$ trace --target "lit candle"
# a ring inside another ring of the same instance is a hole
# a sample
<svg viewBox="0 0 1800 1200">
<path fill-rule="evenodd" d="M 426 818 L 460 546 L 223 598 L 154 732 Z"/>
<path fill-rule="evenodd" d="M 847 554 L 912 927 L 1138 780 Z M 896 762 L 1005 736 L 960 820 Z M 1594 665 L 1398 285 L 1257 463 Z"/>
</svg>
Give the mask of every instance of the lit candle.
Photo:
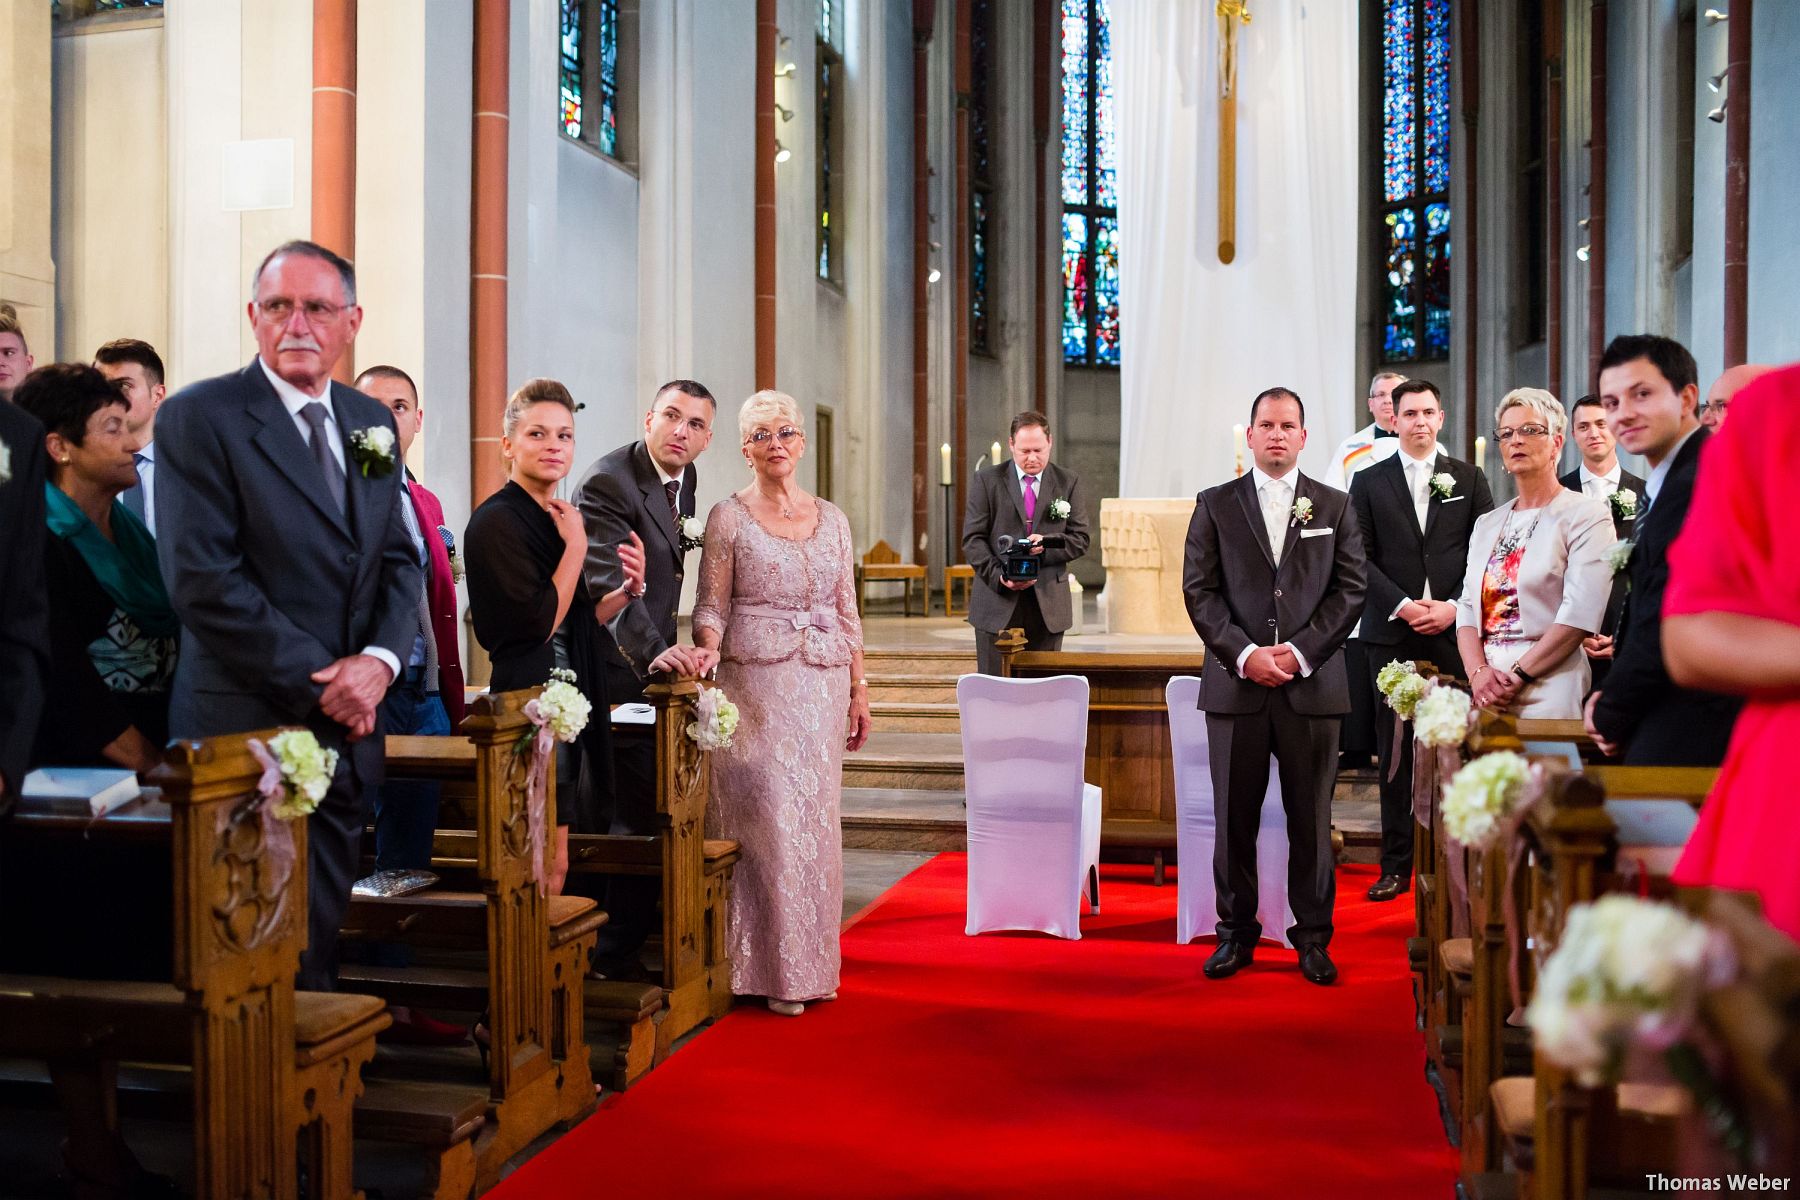
<svg viewBox="0 0 1800 1200">
<path fill-rule="evenodd" d="M 1241 476 L 1244 462 L 1244 453 L 1246 446 L 1246 430 L 1243 424 L 1234 424 L 1232 430 L 1234 445 L 1234 474 Z"/>
<path fill-rule="evenodd" d="M 991 444 L 990 453 L 990 461 L 996 465 L 1002 462 L 1002 445 L 997 441 Z"/>
<path fill-rule="evenodd" d="M 1475 440 L 1474 463 L 1478 470 L 1485 470 L 1485 457 L 1487 442 L 1486 437 L 1478 436 Z"/>
<path fill-rule="evenodd" d="M 952 453 L 951 446 L 946 442 L 940 446 L 941 472 L 941 483 L 946 486 L 953 485 Z"/>
</svg>

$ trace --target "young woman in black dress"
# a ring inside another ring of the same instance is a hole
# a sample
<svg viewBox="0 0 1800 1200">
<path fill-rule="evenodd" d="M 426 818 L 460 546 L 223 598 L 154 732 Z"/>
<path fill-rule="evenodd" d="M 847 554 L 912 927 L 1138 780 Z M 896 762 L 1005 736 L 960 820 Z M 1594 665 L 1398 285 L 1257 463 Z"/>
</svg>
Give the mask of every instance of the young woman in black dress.
<svg viewBox="0 0 1800 1200">
<path fill-rule="evenodd" d="M 549 888 L 559 894 L 566 874 L 568 831 L 603 832 L 592 814 L 610 811 L 610 721 L 595 632 L 644 589 L 644 550 L 636 534 L 618 547 L 625 582 L 598 600 L 587 596 L 581 573 L 589 542 L 577 507 L 554 494 L 574 463 L 574 401 L 564 384 L 537 378 L 520 387 L 508 400 L 503 421 L 502 453 L 509 465 L 509 482 L 474 510 L 463 540 L 474 634 L 492 658 L 491 693 L 541 686 L 557 666 L 576 672 L 578 687 L 594 705 L 589 724 L 569 754 L 559 746 L 556 861 Z"/>
</svg>

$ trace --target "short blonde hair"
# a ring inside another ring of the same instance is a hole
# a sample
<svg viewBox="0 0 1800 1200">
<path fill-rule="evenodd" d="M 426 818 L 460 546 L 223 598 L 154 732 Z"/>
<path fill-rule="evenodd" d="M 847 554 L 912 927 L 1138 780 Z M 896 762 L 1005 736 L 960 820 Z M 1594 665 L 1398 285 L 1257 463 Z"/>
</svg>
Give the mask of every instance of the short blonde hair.
<svg viewBox="0 0 1800 1200">
<path fill-rule="evenodd" d="M 1504 412 L 1515 407 L 1525 407 L 1543 419 L 1552 437 L 1564 435 L 1567 424 L 1567 416 L 1554 395 L 1544 389 L 1527 387 L 1513 389 L 1504 396 L 1495 410 L 1496 428 Z"/>
<path fill-rule="evenodd" d="M 532 406 L 542 403 L 553 403 L 562 406 L 573 416 L 578 407 L 567 387 L 555 379 L 535 378 L 520 386 L 508 399 L 503 416 L 503 434 L 508 438 L 512 437 L 525 412 Z"/>
<path fill-rule="evenodd" d="M 771 420 L 782 420 L 804 433 L 804 426 L 799 406 L 791 395 L 771 389 L 764 389 L 755 393 L 745 401 L 739 412 L 738 421 L 741 442 L 748 441 L 751 433 L 758 425 Z"/>
</svg>

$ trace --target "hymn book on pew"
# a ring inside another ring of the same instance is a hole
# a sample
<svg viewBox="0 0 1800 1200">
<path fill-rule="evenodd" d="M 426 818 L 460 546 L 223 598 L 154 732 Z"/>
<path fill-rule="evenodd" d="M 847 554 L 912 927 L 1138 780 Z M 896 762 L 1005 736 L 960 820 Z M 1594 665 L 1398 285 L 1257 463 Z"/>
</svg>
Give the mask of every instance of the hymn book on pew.
<svg viewBox="0 0 1800 1200">
<path fill-rule="evenodd" d="M 21 790 L 25 798 L 39 801 L 52 810 L 75 808 L 85 805 L 94 817 L 100 817 L 137 798 L 142 792 L 135 772 L 124 768 L 44 767 L 30 772 L 24 779 Z"/>
</svg>

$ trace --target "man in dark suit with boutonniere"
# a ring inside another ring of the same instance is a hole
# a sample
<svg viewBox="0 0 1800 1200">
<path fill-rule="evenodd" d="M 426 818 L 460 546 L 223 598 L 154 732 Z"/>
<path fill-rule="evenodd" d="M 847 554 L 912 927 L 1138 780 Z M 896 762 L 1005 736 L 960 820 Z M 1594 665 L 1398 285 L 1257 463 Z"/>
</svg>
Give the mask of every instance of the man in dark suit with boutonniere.
<svg viewBox="0 0 1800 1200">
<path fill-rule="evenodd" d="M 697 473 L 693 463 L 711 444 L 717 402 L 703 383 L 679 378 L 658 388 L 644 420 L 644 436 L 606 454 L 589 468 L 576 489 L 576 501 L 584 519 L 589 547 L 583 570 L 587 596 L 606 596 L 623 581 L 616 547 L 635 532 L 645 548 L 644 591 L 600 629 L 598 652 L 607 663 L 605 682 L 611 704 L 641 703 L 650 676 L 667 673 L 698 676 L 717 664 L 714 652 L 678 644 L 677 616 L 688 554 L 702 544 L 695 525 Z M 654 876 L 615 876 L 608 879 L 603 902 L 611 920 L 600 932 L 594 954 L 595 970 L 612 977 L 637 975 L 642 969 L 633 962 L 651 930 L 659 888 Z M 613 730 L 613 807 L 603 832 L 640 835 L 654 832 L 656 787 L 655 731 L 649 727 L 620 725 Z"/>
<path fill-rule="evenodd" d="M 1323 986 L 1338 975 L 1326 949 L 1332 934 L 1336 876 L 1329 824 L 1341 720 L 1351 705 L 1342 647 L 1363 612 L 1367 584 L 1361 536 L 1349 496 L 1300 474 L 1296 462 L 1306 439 L 1303 403 L 1290 389 L 1266 389 L 1253 403 L 1247 440 L 1256 461 L 1251 473 L 1200 493 L 1187 537 L 1183 587 L 1189 614 L 1207 649 L 1198 703 L 1206 716 L 1218 832 L 1213 864 L 1220 918 L 1218 947 L 1203 968 L 1207 978 L 1226 978 L 1251 963 L 1259 936 L 1256 843 L 1271 754 L 1276 758 L 1289 836 L 1288 897 L 1296 920 L 1289 932 L 1304 979 Z"/>
<path fill-rule="evenodd" d="M 1375 671 L 1390 661 L 1426 661 L 1454 674 L 1461 664 L 1455 636 L 1456 607 L 1465 574 L 1469 542 L 1475 519 L 1494 507 L 1486 476 L 1473 465 L 1440 452 L 1436 443 L 1445 415 L 1435 386 L 1423 378 L 1400 383 L 1392 392 L 1399 452 L 1356 474 L 1349 490 L 1368 564 L 1367 603 L 1361 630 Z M 1410 725 L 1400 728 L 1376 691 L 1382 826 L 1380 876 L 1367 892 L 1369 900 L 1389 901 L 1411 888 L 1414 822 L 1411 800 L 1412 739 Z"/>
<path fill-rule="evenodd" d="M 1029 410 L 1014 417 L 1009 434 L 1011 461 L 991 465 L 975 473 L 968 498 L 962 535 L 963 560 L 974 569 L 978 582 L 971 590 L 968 621 L 976 631 L 978 672 L 991 675 L 1001 674 L 997 635 L 1012 627 L 1023 628 L 1027 650 L 1058 650 L 1074 620 L 1067 565 L 1086 554 L 1090 539 L 1086 493 L 1075 474 L 1050 462 L 1052 443 L 1047 417 Z M 1008 555 L 1029 557 L 1036 568 L 1028 573 L 1006 567 Z"/>
<path fill-rule="evenodd" d="M 1631 539 L 1622 543 L 1626 562 L 1614 577 L 1625 582 L 1624 610 L 1618 628 L 1616 656 L 1604 684 L 1589 695 L 1584 711 L 1588 730 L 1602 750 L 1634 766 L 1718 766 L 1723 760 L 1743 699 L 1679 686 L 1672 681 L 1664 661 L 1661 634 L 1662 607 L 1669 576 L 1668 550 L 1685 525 L 1709 431 L 1698 420 L 1697 363 L 1682 344 L 1658 335 L 1622 335 L 1607 345 L 1600 362 L 1599 389 L 1608 419 L 1620 441 L 1652 467 Z"/>
<path fill-rule="evenodd" d="M 1616 455 L 1617 438 L 1600 397 L 1590 394 L 1579 398 L 1570 410 L 1571 441 L 1579 451 L 1581 461 L 1576 468 L 1559 477 L 1563 486 L 1605 504 L 1613 520 L 1615 537 L 1622 542 L 1631 540 L 1646 499 L 1645 481 L 1623 468 Z M 1600 630 L 1582 640 L 1596 689 L 1604 683 L 1614 655 L 1614 639 L 1627 593 L 1622 575 L 1614 582 Z"/>
<path fill-rule="evenodd" d="M 170 728 L 175 737 L 197 738 L 303 724 L 340 757 L 329 792 L 309 820 L 309 933 L 297 982 L 307 990 L 331 990 L 335 986 L 338 934 L 358 869 L 364 793 L 381 782 L 385 756 L 376 730 L 379 707 L 415 643 L 422 583 L 417 553 L 400 511 L 402 487 L 395 422 L 384 406 L 330 377 L 361 323 L 353 267 L 315 242 L 293 241 L 274 249 L 255 271 L 248 313 L 259 355 L 243 370 L 191 384 L 158 409 L 156 507 L 162 572 L 184 633 L 171 699 Z"/>
</svg>

